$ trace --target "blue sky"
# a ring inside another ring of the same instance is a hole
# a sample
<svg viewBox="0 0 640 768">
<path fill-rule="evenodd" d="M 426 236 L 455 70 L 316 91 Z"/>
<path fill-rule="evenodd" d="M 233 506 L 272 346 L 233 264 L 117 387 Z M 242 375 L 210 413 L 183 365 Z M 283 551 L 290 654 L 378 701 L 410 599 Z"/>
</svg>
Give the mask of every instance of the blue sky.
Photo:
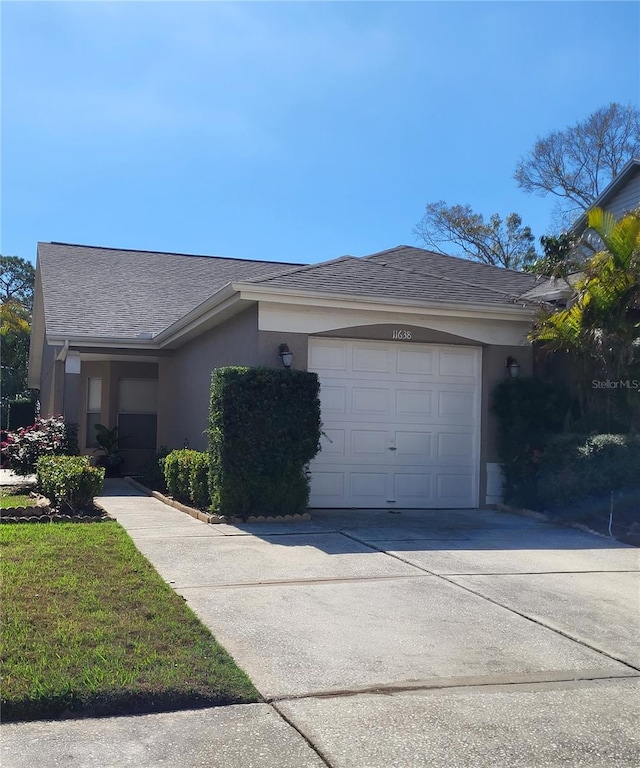
<svg viewBox="0 0 640 768">
<path fill-rule="evenodd" d="M 293 261 L 314 262 L 346 254 L 363 255 L 404 243 L 419 244 L 412 230 L 430 201 L 468 204 L 485 215 L 518 211 L 537 236 L 552 230 L 553 201 L 524 194 L 512 180 L 515 165 L 541 135 L 570 125 L 612 101 L 637 104 L 640 93 L 640 6 L 633 2 L 50 2 L 33 2 L 2 2 L 2 254 L 34 259 L 37 240 Z"/>
</svg>

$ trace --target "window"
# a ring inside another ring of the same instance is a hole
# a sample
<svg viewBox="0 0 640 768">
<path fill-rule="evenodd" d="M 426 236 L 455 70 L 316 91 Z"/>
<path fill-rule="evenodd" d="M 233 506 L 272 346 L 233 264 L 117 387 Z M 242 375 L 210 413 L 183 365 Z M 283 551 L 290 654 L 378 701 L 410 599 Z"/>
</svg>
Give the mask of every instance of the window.
<svg viewBox="0 0 640 768">
<path fill-rule="evenodd" d="M 157 437 L 157 379 L 120 379 L 118 390 L 118 429 L 121 449 L 155 449 Z"/>
<path fill-rule="evenodd" d="M 102 393 L 102 378 L 88 378 L 87 385 L 86 433 L 85 436 L 85 444 L 87 448 L 94 446 L 96 442 L 95 424 L 100 423 L 101 415 Z"/>
</svg>

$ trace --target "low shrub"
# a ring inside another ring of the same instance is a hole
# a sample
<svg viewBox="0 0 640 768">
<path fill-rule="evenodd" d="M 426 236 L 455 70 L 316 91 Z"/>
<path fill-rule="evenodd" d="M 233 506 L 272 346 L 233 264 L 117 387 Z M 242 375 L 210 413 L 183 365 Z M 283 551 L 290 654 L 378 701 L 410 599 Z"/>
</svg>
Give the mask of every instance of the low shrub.
<svg viewBox="0 0 640 768">
<path fill-rule="evenodd" d="M 164 473 L 167 491 L 171 496 L 180 501 L 202 508 L 208 507 L 210 503 L 208 484 L 209 461 L 206 453 L 188 449 L 170 451 L 164 460 Z"/>
<path fill-rule="evenodd" d="M 42 493 L 49 498 L 53 505 L 60 509 L 67 509 L 75 512 L 92 507 L 94 498 L 102 489 L 105 473 L 103 468 L 92 467 L 87 456 L 41 456 L 37 462 L 37 484 Z"/>
<path fill-rule="evenodd" d="M 190 461 L 189 484 L 190 500 L 196 507 L 203 508 L 210 506 L 209 482 L 208 480 L 209 470 L 209 458 L 207 453 L 194 451 Z"/>
<path fill-rule="evenodd" d="M 561 511 L 589 499 L 607 499 L 612 492 L 627 492 L 638 488 L 640 469 L 640 435 L 599 434 L 594 436 L 574 435 L 560 435 L 550 440 L 543 454 L 537 481 L 537 492 L 538 506 L 553 511 Z"/>
<path fill-rule="evenodd" d="M 161 446 L 156 452 L 153 457 L 146 462 L 141 468 L 139 476 L 140 480 L 146 487 L 163 493 L 167 491 L 164 468 L 166 458 L 170 452 L 167 446 Z"/>
<path fill-rule="evenodd" d="M 33 425 L 14 431 L 9 431 L 5 440 L 2 444 L 2 449 L 7 467 L 20 475 L 28 475 L 35 472 L 38 459 L 42 456 L 59 455 L 68 454 L 75 451 L 77 443 L 75 439 L 76 431 L 74 427 L 65 425 L 63 417 L 58 416 L 45 419 L 37 419 Z"/>
</svg>

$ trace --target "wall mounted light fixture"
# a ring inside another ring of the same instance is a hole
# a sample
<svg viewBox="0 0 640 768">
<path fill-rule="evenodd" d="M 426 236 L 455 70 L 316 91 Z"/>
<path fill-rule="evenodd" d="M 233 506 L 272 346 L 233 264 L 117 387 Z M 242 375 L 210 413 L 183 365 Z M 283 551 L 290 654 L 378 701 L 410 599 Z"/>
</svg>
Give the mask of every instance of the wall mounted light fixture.
<svg viewBox="0 0 640 768">
<path fill-rule="evenodd" d="M 279 345 L 278 353 L 281 359 L 282 363 L 285 368 L 290 368 L 292 363 L 293 358 L 293 354 L 286 343 L 284 343 Z"/>
<path fill-rule="evenodd" d="M 513 378 L 518 378 L 520 371 L 520 366 L 516 359 L 510 356 L 508 356 L 506 360 L 506 367 L 510 376 Z"/>
</svg>

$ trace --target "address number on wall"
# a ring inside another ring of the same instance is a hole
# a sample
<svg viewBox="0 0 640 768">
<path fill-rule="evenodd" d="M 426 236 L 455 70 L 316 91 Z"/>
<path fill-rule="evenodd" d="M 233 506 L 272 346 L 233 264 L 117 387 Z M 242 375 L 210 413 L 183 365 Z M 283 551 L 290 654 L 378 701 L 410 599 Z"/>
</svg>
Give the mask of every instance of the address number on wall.
<svg viewBox="0 0 640 768">
<path fill-rule="evenodd" d="M 411 330 L 401 329 L 394 329 L 392 332 L 392 340 L 411 340 L 412 336 Z"/>
</svg>

